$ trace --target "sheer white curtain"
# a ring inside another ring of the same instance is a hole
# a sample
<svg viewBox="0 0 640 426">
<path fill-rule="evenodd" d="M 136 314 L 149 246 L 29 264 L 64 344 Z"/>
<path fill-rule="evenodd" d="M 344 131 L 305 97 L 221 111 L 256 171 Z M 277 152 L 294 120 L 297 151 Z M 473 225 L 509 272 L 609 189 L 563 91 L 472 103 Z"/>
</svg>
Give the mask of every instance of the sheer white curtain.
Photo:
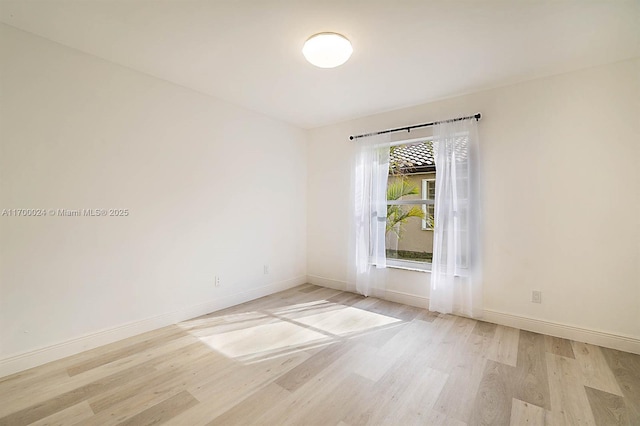
<svg viewBox="0 0 640 426">
<path fill-rule="evenodd" d="M 450 121 L 435 125 L 433 138 L 436 167 L 435 224 L 430 299 L 429 309 L 443 313 L 453 313 L 476 318 L 482 316 L 481 225 L 479 151 L 476 119 Z"/>
<path fill-rule="evenodd" d="M 386 194 L 389 169 L 389 135 L 380 135 L 360 139 L 355 142 L 356 148 L 352 179 L 351 218 L 349 273 L 349 283 L 350 289 L 366 296 L 372 295 L 381 276 L 375 273 L 375 269 L 386 268 L 385 234 L 387 213 Z"/>
</svg>

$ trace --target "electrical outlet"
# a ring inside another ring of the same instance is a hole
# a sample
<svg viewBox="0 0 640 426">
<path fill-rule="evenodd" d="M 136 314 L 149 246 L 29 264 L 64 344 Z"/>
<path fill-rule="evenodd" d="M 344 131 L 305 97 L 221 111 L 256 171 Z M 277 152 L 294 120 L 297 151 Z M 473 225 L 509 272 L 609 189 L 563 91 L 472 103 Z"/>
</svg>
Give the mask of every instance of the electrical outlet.
<svg viewBox="0 0 640 426">
<path fill-rule="evenodd" d="M 215 287 L 219 287 L 220 285 L 220 278 L 219 276 L 215 276 L 214 285 Z"/>
<path fill-rule="evenodd" d="M 268 265 L 264 265 L 263 268 L 263 272 L 265 275 L 269 274 L 269 267 Z"/>
<path fill-rule="evenodd" d="M 537 291 L 536 290 L 532 291 L 532 297 L 531 301 L 534 303 L 541 303 L 541 291 Z"/>
</svg>

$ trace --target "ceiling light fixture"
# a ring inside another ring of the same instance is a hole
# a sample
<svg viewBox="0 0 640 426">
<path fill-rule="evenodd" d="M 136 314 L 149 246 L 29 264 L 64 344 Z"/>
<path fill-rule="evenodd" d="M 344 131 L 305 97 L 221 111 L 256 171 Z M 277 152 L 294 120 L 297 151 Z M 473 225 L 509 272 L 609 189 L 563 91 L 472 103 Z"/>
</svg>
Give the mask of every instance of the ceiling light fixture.
<svg viewBox="0 0 640 426">
<path fill-rule="evenodd" d="M 302 52 L 306 59 L 312 64 L 321 68 L 333 68 L 343 64 L 349 59 L 353 51 L 352 45 L 348 39 L 341 34 L 329 32 L 323 32 L 311 36 L 305 43 Z"/>
</svg>

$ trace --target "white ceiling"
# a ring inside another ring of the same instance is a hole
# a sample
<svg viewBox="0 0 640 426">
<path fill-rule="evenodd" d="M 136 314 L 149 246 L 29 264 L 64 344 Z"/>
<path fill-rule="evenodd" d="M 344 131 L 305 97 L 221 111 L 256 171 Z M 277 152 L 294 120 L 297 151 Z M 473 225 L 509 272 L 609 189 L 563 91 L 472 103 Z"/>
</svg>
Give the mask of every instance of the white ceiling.
<svg viewBox="0 0 640 426">
<path fill-rule="evenodd" d="M 80 50 L 306 128 L 314 127 L 487 88 L 640 56 L 640 0 L 469 1 L 357 0 L 153 0 L 0 0 L 0 21 Z M 335 69 L 320 69 L 306 63 L 300 51 L 309 35 L 323 31 L 341 32 L 352 41 L 355 53 L 347 63 Z"/>
</svg>

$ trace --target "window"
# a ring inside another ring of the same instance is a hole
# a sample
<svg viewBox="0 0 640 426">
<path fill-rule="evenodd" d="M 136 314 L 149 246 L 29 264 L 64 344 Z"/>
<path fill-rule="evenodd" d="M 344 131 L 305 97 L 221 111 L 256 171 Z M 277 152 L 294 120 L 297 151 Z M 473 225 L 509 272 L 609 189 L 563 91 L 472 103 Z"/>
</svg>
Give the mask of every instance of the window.
<svg viewBox="0 0 640 426">
<path fill-rule="evenodd" d="M 385 240 L 387 263 L 390 266 L 402 267 L 429 271 L 433 252 L 433 225 L 436 175 L 432 144 L 430 140 L 424 140 L 409 141 L 393 145 L 390 150 L 390 163 L 387 190 L 387 220 Z"/>
</svg>

